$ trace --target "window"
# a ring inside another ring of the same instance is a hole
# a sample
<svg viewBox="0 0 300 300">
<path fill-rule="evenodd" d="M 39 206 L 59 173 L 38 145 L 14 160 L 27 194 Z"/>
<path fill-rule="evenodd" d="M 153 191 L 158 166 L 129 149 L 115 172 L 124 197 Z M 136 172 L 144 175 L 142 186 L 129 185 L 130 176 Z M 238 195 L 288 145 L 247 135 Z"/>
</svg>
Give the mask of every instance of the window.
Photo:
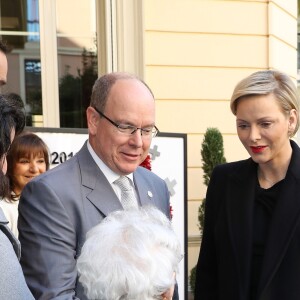
<svg viewBox="0 0 300 300">
<path fill-rule="evenodd" d="M 119 0 L 3 0 L 0 3 L 0 38 L 6 42 L 10 49 L 7 56 L 9 65 L 8 80 L 5 90 L 19 94 L 24 102 L 27 113 L 27 125 L 40 127 L 60 127 L 79 128 L 86 127 L 85 110 L 89 103 L 92 86 L 99 74 L 111 71 L 126 71 L 135 73 L 142 77 L 143 69 L 143 43 L 142 8 L 143 0 L 126 0 L 126 5 Z"/>
<path fill-rule="evenodd" d="M 96 28 L 96 5 L 95 0 L 61 0 L 56 2 L 56 25 L 58 66 L 59 88 L 59 98 L 60 126 L 65 127 L 80 128 L 87 127 L 86 120 L 86 109 L 89 104 L 92 87 L 98 76 L 97 45 Z M 67 18 L 68 14 L 72 18 Z M 70 15 L 70 8 L 72 12 Z"/>
<path fill-rule="evenodd" d="M 41 85 L 41 63 L 39 59 L 25 59 L 24 62 L 25 84 L 25 97 L 22 98 L 27 100 L 26 101 L 25 105 L 27 113 L 27 126 L 32 126 L 33 121 L 32 118 L 34 116 L 42 116 Z"/>
<path fill-rule="evenodd" d="M 41 81 L 40 62 L 40 49 L 39 44 L 40 40 L 39 33 L 39 23 L 38 0 L 29 0 L 25 1 L 17 0 L 11 0 L 3 1 L 0 2 L 1 16 L 1 23 L 2 39 L 6 41 L 10 51 L 7 57 L 9 66 L 8 79 L 8 83 L 3 92 L 10 91 L 19 94 L 24 102 L 27 113 L 27 123 L 32 126 L 32 115 L 42 115 Z"/>
</svg>

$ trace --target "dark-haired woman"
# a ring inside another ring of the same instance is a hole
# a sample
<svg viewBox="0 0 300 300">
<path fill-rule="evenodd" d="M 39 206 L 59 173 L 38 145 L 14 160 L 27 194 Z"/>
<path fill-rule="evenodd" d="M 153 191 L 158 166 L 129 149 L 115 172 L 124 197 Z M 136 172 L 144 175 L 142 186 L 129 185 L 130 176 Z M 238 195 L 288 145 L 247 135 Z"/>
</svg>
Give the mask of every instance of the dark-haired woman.
<svg viewBox="0 0 300 300">
<path fill-rule="evenodd" d="M 7 155 L 7 175 L 9 179 L 11 192 L 9 196 L 1 201 L 0 202 L 0 206 L 9 222 L 8 226 L 12 231 L 17 238 L 18 236 L 17 222 L 18 220 L 18 206 L 21 192 L 26 184 L 35 177 L 43 173 L 49 169 L 49 158 L 48 149 L 42 138 L 31 132 L 24 132 L 16 137 L 13 142 Z"/>
</svg>

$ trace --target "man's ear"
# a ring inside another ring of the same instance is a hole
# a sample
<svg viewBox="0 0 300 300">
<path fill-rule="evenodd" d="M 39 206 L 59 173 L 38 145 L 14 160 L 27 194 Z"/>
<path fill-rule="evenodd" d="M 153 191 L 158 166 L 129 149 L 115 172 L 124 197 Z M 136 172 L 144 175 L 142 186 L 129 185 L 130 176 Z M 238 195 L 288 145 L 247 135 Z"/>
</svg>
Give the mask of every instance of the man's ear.
<svg viewBox="0 0 300 300">
<path fill-rule="evenodd" d="M 99 120 L 99 116 L 98 114 L 93 107 L 89 106 L 86 111 L 87 121 L 87 125 L 89 130 L 89 134 L 94 135 L 96 135 L 97 131 L 98 124 Z"/>
</svg>

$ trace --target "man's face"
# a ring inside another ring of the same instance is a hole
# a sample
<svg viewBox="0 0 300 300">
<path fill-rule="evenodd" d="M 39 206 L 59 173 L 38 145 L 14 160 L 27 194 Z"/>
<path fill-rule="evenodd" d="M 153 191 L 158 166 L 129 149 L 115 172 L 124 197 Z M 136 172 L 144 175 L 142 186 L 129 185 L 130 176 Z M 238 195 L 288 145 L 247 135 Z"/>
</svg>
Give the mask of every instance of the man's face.
<svg viewBox="0 0 300 300">
<path fill-rule="evenodd" d="M 151 136 L 142 136 L 140 129 L 130 135 L 123 134 L 112 124 L 107 120 L 99 115 L 93 108 L 89 107 L 87 112 L 89 128 L 89 140 L 95 152 L 109 168 L 118 174 L 125 175 L 134 172 L 139 165 L 147 156 L 151 142 Z M 155 102 L 149 90 L 139 81 L 132 79 L 120 79 L 112 87 L 103 113 L 109 118 L 116 123 L 130 125 L 140 128 L 147 128 L 155 125 Z"/>
<path fill-rule="evenodd" d="M 0 52 L 0 87 L 6 84 L 7 80 L 7 77 L 8 67 L 6 55 L 1 51 Z"/>
</svg>

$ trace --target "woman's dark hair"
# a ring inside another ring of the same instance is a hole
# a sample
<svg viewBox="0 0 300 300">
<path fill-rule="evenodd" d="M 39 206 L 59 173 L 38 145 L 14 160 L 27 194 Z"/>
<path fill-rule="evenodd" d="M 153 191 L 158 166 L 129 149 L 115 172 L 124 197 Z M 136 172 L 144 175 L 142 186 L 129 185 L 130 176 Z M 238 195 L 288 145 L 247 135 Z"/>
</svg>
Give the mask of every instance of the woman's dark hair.
<svg viewBox="0 0 300 300">
<path fill-rule="evenodd" d="M 0 42 L 0 51 L 4 53 L 5 54 L 7 54 L 8 50 L 8 48 L 6 44 L 7 43 L 4 43 L 1 39 Z"/>
<path fill-rule="evenodd" d="M 2 171 L 3 162 L 11 144 L 11 134 L 14 130 L 16 135 L 21 133 L 25 125 L 25 118 L 24 107 L 20 103 L 9 98 L 2 94 L 0 97 L 0 197 L 5 197 L 9 195 L 9 186 L 8 181 L 6 177 Z"/>
</svg>

